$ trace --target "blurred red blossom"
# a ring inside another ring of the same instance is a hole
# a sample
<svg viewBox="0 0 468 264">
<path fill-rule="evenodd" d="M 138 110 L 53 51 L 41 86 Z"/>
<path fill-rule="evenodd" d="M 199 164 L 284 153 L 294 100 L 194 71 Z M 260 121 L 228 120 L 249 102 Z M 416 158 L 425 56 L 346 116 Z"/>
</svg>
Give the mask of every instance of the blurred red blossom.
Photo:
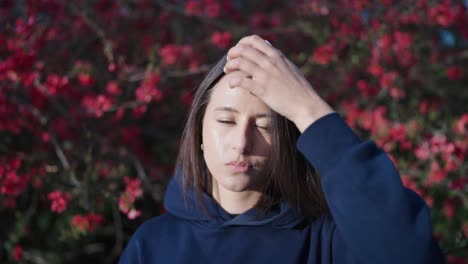
<svg viewBox="0 0 468 264">
<path fill-rule="evenodd" d="M 459 67 L 455 66 L 451 66 L 446 69 L 446 73 L 447 77 L 451 80 L 457 80 L 462 79 L 463 75 L 463 70 Z"/>
<path fill-rule="evenodd" d="M 59 214 L 63 212 L 67 209 L 67 205 L 70 200 L 71 197 L 69 193 L 57 190 L 50 192 L 47 196 L 48 200 L 52 203 L 51 204 L 50 210 Z"/>
<path fill-rule="evenodd" d="M 10 207 L 14 207 L 14 200 L 8 199 L 8 195 L 9 196 L 15 197 L 19 195 L 25 190 L 28 185 L 30 181 L 30 176 L 19 171 L 21 167 L 22 162 L 19 158 L 14 155 L 12 155 L 4 158 L 0 164 L 0 194 L 4 194 L 7 199 L 4 203 L 9 204 Z"/>
<path fill-rule="evenodd" d="M 13 260 L 19 262 L 21 259 L 22 261 L 23 255 L 23 250 L 21 246 L 20 245 L 16 245 L 13 249 L 11 253 Z"/>
<path fill-rule="evenodd" d="M 455 121 L 453 128 L 456 133 L 460 135 L 466 135 L 467 133 L 468 116 L 468 112 L 467 114 L 464 114 L 459 118 Z"/>
<path fill-rule="evenodd" d="M 64 76 L 60 76 L 55 74 L 52 74 L 48 76 L 45 84 L 46 89 L 47 87 L 47 92 L 51 95 L 55 95 L 61 92 L 65 92 L 68 88 L 67 86 L 69 82 L 68 77 Z"/>
<path fill-rule="evenodd" d="M 325 44 L 325 45 L 318 47 L 314 52 L 311 58 L 312 60 L 313 61 L 319 64 L 324 65 L 329 64 L 330 62 L 333 58 L 335 54 L 335 48 L 330 44 Z"/>
<path fill-rule="evenodd" d="M 121 89 L 116 81 L 109 81 L 106 86 L 106 90 L 109 95 L 111 95 L 116 96 L 121 94 L 122 93 L 122 89 Z"/>
<path fill-rule="evenodd" d="M 224 49 L 230 46 L 232 42 L 232 36 L 230 32 L 226 32 L 216 31 L 211 36 L 211 42 L 216 46 L 222 49 Z"/>
<path fill-rule="evenodd" d="M 86 215 L 77 214 L 72 217 L 71 224 L 77 229 L 82 232 L 92 232 L 96 230 L 103 222 L 104 220 L 103 216 L 99 214 L 89 213 Z"/>
<path fill-rule="evenodd" d="M 94 78 L 88 73 L 79 73 L 77 76 L 78 80 L 80 84 L 86 87 L 88 87 L 94 84 L 95 82 Z"/>
<path fill-rule="evenodd" d="M 143 192 L 140 186 L 142 182 L 138 179 L 133 179 L 129 177 L 125 177 L 124 180 L 126 185 L 125 192 L 120 195 L 119 200 L 119 207 L 120 211 L 126 214 L 129 219 L 135 219 L 142 213 L 134 208 L 134 203 L 136 199 L 142 196 Z"/>
<path fill-rule="evenodd" d="M 159 52 L 160 55 L 162 60 L 162 64 L 168 66 L 173 65 L 184 57 L 190 57 L 192 54 L 192 47 L 187 45 L 185 45 L 179 46 L 181 45 L 168 44 L 161 48 Z"/>
<path fill-rule="evenodd" d="M 86 109 L 88 113 L 97 118 L 101 117 L 101 116 L 113 106 L 113 100 L 105 95 L 101 94 L 100 94 L 96 96 L 92 95 L 87 95 L 83 97 L 82 102 L 82 106 Z"/>
<path fill-rule="evenodd" d="M 162 98 L 163 94 L 161 90 L 157 88 L 160 78 L 159 74 L 147 74 L 146 78 L 143 81 L 140 86 L 136 89 L 135 94 L 136 98 L 138 102 L 147 103 L 149 103 L 154 100 L 155 101 L 160 101 Z"/>
<path fill-rule="evenodd" d="M 456 15 L 455 10 L 450 0 L 445 0 L 441 1 L 436 5 L 429 8 L 429 16 L 430 22 L 446 27 L 448 27 L 452 25 L 455 21 Z"/>
</svg>

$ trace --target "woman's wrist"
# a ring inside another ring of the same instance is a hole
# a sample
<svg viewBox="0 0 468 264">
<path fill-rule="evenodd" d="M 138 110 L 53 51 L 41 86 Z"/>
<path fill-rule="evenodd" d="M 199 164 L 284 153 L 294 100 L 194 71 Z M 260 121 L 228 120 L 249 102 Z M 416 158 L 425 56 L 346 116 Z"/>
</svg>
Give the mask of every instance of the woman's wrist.
<svg viewBox="0 0 468 264">
<path fill-rule="evenodd" d="M 335 112 L 325 101 L 321 100 L 319 102 L 312 104 L 314 105 L 304 107 L 302 110 L 297 112 L 297 116 L 292 120 L 300 132 L 303 133 L 307 127 L 308 127 L 313 123 L 322 117 Z"/>
</svg>

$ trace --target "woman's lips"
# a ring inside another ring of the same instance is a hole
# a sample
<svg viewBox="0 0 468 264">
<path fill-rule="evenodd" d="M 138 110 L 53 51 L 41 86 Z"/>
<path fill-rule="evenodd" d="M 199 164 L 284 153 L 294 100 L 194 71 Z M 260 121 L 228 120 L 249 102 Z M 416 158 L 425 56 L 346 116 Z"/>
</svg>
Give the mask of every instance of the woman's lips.
<svg viewBox="0 0 468 264">
<path fill-rule="evenodd" d="M 251 170 L 252 166 L 246 162 L 239 162 L 233 161 L 235 162 L 230 162 L 226 165 L 234 171 L 237 172 L 247 172 L 250 168 Z"/>
</svg>

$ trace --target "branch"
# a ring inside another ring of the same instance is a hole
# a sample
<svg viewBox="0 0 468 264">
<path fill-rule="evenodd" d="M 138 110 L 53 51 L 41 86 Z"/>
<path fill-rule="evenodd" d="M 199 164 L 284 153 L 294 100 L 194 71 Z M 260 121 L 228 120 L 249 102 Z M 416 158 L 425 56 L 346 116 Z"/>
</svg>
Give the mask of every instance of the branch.
<svg viewBox="0 0 468 264">
<path fill-rule="evenodd" d="M 207 24 L 226 30 L 231 30 L 235 29 L 235 27 L 224 23 L 219 20 L 208 18 L 204 16 L 194 15 L 190 15 L 186 13 L 184 9 L 178 7 L 177 5 L 169 4 L 165 1 L 161 0 L 154 1 L 158 6 L 164 10 L 168 11 L 184 16 L 189 16 L 193 17 L 206 24 Z M 239 27 L 237 28 L 243 31 L 247 29 L 244 27 Z"/>
<path fill-rule="evenodd" d="M 115 237 L 115 243 L 113 248 L 109 256 L 107 257 L 106 258 L 104 263 L 113 263 L 116 258 L 120 255 L 123 247 L 123 230 L 121 216 L 116 206 L 116 202 L 114 201 L 113 201 L 111 207 L 112 205 L 112 213 L 114 221 Z"/>
<path fill-rule="evenodd" d="M 110 63 L 114 63 L 114 61 L 112 41 L 108 40 L 108 39 L 105 34 L 104 30 L 99 27 L 97 23 L 90 18 L 87 13 L 86 10 L 80 9 L 79 9 L 75 6 L 73 4 L 69 4 L 68 6 L 71 11 L 76 15 L 83 19 L 83 20 L 96 34 L 102 42 L 103 44 L 103 50 L 106 57 L 109 62 Z"/>
<path fill-rule="evenodd" d="M 52 104 L 64 117 L 72 122 L 72 124 L 75 124 L 75 121 L 71 115 L 69 115 L 68 111 L 57 102 L 52 96 L 43 84 L 40 83 L 38 79 L 37 78 L 34 82 L 34 84 L 47 98 Z"/>
<path fill-rule="evenodd" d="M 131 160 L 133 162 L 134 166 L 137 171 L 137 175 L 143 183 L 144 187 L 149 194 L 150 192 L 150 194 L 154 201 L 158 203 L 160 202 L 160 198 L 157 196 L 153 190 L 151 182 L 148 177 L 140 161 L 137 157 L 135 157 L 137 156 L 127 149 L 128 152 Z"/>
</svg>

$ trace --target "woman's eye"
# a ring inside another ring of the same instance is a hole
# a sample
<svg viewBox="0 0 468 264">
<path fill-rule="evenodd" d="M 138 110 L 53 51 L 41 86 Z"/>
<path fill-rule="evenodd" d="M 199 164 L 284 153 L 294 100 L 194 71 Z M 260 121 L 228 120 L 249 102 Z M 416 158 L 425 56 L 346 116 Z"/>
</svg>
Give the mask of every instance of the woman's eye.
<svg viewBox="0 0 468 264">
<path fill-rule="evenodd" d="M 226 120 L 217 120 L 217 122 L 225 124 L 234 124 L 235 122 L 234 121 Z"/>
<path fill-rule="evenodd" d="M 269 127 L 264 125 L 256 125 L 258 128 L 268 131 L 269 129 Z"/>
</svg>

